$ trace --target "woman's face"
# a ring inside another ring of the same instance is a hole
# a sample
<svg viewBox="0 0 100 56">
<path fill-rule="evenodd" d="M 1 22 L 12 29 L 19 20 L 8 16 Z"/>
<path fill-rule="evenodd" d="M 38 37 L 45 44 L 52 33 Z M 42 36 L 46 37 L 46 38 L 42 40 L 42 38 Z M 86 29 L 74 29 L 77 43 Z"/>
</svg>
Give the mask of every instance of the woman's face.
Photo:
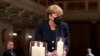
<svg viewBox="0 0 100 56">
<path fill-rule="evenodd" d="M 55 18 L 59 16 L 55 13 L 53 13 L 49 15 L 49 20 L 50 20 L 54 21 L 54 17 Z"/>
</svg>

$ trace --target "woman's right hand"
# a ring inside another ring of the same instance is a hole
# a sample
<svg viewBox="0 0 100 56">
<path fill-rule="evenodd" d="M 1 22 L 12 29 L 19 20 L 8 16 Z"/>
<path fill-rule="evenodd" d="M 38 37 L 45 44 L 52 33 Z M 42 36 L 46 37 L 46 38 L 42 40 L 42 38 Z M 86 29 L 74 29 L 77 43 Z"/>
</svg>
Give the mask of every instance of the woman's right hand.
<svg viewBox="0 0 100 56">
<path fill-rule="evenodd" d="M 48 56 L 53 56 L 51 52 L 49 52 L 45 55 Z"/>
<path fill-rule="evenodd" d="M 56 50 L 52 52 L 49 52 L 45 55 L 48 56 L 57 56 L 57 51 Z"/>
</svg>

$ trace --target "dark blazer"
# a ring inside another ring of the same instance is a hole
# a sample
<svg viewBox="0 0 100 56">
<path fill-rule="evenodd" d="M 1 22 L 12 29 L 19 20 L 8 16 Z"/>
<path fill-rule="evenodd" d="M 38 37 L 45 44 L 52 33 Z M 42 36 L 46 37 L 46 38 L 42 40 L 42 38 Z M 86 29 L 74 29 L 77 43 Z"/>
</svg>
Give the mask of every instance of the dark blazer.
<svg viewBox="0 0 100 56">
<path fill-rule="evenodd" d="M 56 48 L 57 39 L 59 39 L 59 37 L 63 37 L 64 41 L 65 49 L 66 47 L 68 52 L 70 44 L 69 36 L 69 32 L 68 25 L 66 23 L 62 22 L 61 23 L 60 25 L 56 27 L 56 30 L 51 30 L 50 26 L 49 25 L 48 21 L 44 20 L 45 21 L 41 21 L 37 26 L 37 28 L 35 34 L 35 41 L 40 41 L 47 42 L 48 46 L 47 44 L 48 48 L 47 46 L 49 52 L 50 50 L 50 52 L 54 51 Z"/>
<path fill-rule="evenodd" d="M 3 54 L 3 56 L 16 56 L 16 54 L 14 52 L 7 49 Z"/>
</svg>

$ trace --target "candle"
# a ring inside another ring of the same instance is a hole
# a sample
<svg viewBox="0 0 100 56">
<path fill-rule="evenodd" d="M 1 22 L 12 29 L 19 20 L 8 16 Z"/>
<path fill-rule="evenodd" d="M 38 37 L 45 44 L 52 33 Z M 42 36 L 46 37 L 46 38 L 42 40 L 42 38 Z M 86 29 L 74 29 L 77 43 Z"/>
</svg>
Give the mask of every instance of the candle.
<svg viewBox="0 0 100 56">
<path fill-rule="evenodd" d="M 45 47 L 43 47 L 43 43 L 41 41 L 40 43 L 39 49 L 39 53 L 40 55 L 38 56 L 45 56 Z"/>
<path fill-rule="evenodd" d="M 57 43 L 57 52 L 58 56 L 62 56 L 63 55 L 63 51 L 64 43 L 61 38 Z"/>
<path fill-rule="evenodd" d="M 37 46 L 37 42 L 36 41 L 33 47 L 32 45 L 32 56 L 45 56 L 45 47 L 43 47 L 43 43 L 41 42 L 39 42 L 39 46 Z"/>
<path fill-rule="evenodd" d="M 37 43 L 36 41 L 33 47 L 32 45 L 32 56 L 39 56 L 38 51 L 39 53 L 39 46 L 38 48 Z"/>
</svg>

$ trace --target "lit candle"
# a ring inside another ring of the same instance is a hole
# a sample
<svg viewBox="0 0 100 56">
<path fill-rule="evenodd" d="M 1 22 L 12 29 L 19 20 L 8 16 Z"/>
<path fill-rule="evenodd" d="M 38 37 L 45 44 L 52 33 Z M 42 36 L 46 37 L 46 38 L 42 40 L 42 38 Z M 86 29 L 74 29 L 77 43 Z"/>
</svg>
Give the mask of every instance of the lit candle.
<svg viewBox="0 0 100 56">
<path fill-rule="evenodd" d="M 58 56 L 62 56 L 63 55 L 63 51 L 64 43 L 61 38 L 57 43 L 57 52 Z"/>
<path fill-rule="evenodd" d="M 39 46 L 38 48 L 37 43 L 36 41 L 33 47 L 32 45 L 32 56 L 39 56 L 38 51 L 39 53 Z"/>
<path fill-rule="evenodd" d="M 38 56 L 45 56 L 45 47 L 43 47 L 43 43 L 41 41 L 40 43 L 39 49 L 39 53 L 40 55 Z"/>
</svg>

